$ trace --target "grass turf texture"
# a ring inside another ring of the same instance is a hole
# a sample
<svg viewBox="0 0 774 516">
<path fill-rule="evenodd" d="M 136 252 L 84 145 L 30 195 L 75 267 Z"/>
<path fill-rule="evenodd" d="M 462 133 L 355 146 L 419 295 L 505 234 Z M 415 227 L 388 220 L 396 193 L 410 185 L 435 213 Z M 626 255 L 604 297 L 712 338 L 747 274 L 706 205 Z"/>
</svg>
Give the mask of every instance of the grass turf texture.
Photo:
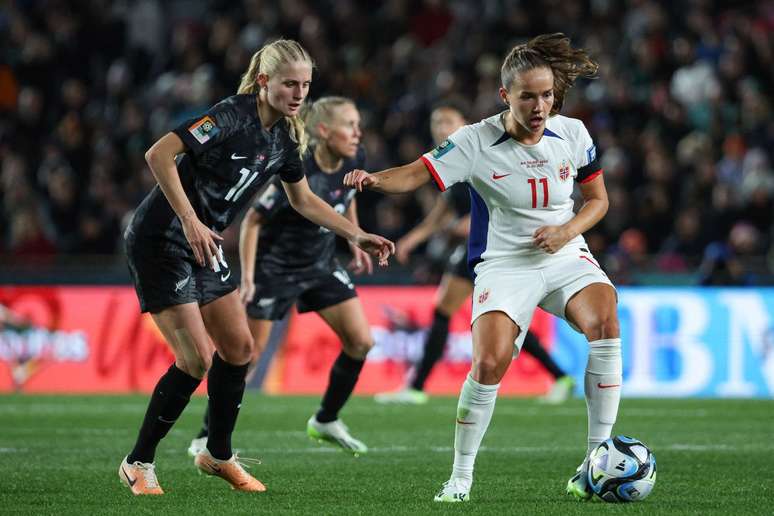
<svg viewBox="0 0 774 516">
<path fill-rule="evenodd" d="M 198 475 L 185 451 L 197 428 L 206 400 L 196 397 L 157 451 L 157 474 L 166 494 L 160 497 L 134 497 L 119 481 L 116 468 L 133 443 L 146 406 L 147 396 L 0 396 L 0 514 L 38 514 L 250 514 L 490 514 L 770 514 L 774 485 L 773 400 L 624 400 L 616 431 L 642 439 L 656 454 L 659 469 L 655 490 L 646 501 L 625 505 L 577 502 L 564 494 L 565 485 L 583 455 L 586 432 L 585 404 L 579 399 L 558 407 L 541 406 L 532 400 L 500 398 L 479 458 L 470 504 L 436 504 L 431 499 L 451 470 L 455 398 L 435 398 L 423 407 L 379 406 L 369 398 L 353 398 L 342 414 L 354 435 L 372 447 L 369 454 L 357 459 L 337 449 L 308 440 L 304 425 L 317 406 L 318 398 L 246 396 L 233 442 L 244 456 L 261 458 L 264 463 L 250 470 L 269 487 L 267 493 L 249 494 L 232 492 L 223 480 Z"/>
</svg>

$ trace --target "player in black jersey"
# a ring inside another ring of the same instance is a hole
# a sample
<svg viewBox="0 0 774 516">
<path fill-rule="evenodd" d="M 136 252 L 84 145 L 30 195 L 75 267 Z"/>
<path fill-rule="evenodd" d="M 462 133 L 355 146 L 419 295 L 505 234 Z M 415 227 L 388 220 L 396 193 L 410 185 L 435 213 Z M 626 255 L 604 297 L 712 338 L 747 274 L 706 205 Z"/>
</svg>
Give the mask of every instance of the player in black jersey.
<svg viewBox="0 0 774 516">
<path fill-rule="evenodd" d="M 338 417 L 339 412 L 353 391 L 366 356 L 373 345 L 369 324 L 348 274 L 335 257 L 335 235 L 328 230 L 302 217 L 290 204 L 282 188 L 272 183 L 249 210 L 242 223 L 240 235 L 241 280 L 240 295 L 246 306 L 249 326 L 255 342 L 254 365 L 267 342 L 274 321 L 282 319 L 295 302 L 300 313 L 316 311 L 341 339 L 343 349 L 333 365 L 320 410 L 307 422 L 307 434 L 314 439 L 327 441 L 355 454 L 367 453 L 367 446 L 353 437 Z M 304 160 L 304 170 L 311 189 L 322 199 L 357 225 L 355 191 L 341 186 L 345 173 L 355 168 L 363 168 L 366 156 L 360 142 L 360 115 L 352 100 L 341 97 L 324 97 L 312 103 L 305 116 L 305 124 L 311 133 L 313 144 Z M 371 257 L 355 246 L 350 246 L 354 257 L 350 265 L 356 273 L 372 271 Z M 210 416 L 205 415 L 203 428 L 188 448 L 189 454 L 195 455 L 206 444 Z"/>
<path fill-rule="evenodd" d="M 217 242 L 223 239 L 217 234 L 228 226 L 260 187 L 278 175 L 294 209 L 316 223 L 323 225 L 386 262 L 395 246 L 385 238 L 365 233 L 313 194 L 304 176 L 301 158 L 306 146 L 305 128 L 298 114 L 311 84 L 313 63 L 307 52 L 295 41 L 279 40 L 265 46 L 254 55 L 237 93 L 212 107 L 204 116 L 185 122 L 156 142 L 145 155 L 158 184 L 137 209 L 125 235 L 129 266 L 143 313 L 148 311 L 175 353 L 175 362 L 156 384 L 135 446 L 119 467 L 119 476 L 134 494 L 164 494 L 155 475 L 153 460 L 157 446 L 178 418 L 207 371 L 210 431 L 206 449 L 197 455 L 194 463 L 202 472 L 224 478 L 235 490 L 264 492 L 265 486 L 246 472 L 231 450 L 231 436 L 241 403 L 253 342 L 231 272 Z M 210 337 L 217 351 L 210 356 Z"/>
<path fill-rule="evenodd" d="M 425 340 L 422 358 L 415 365 L 409 385 L 397 391 L 378 393 L 374 399 L 380 403 L 425 404 L 429 397 L 424 391 L 425 383 L 436 363 L 441 359 L 448 336 L 450 318 L 473 293 L 473 277 L 467 265 L 467 240 L 470 224 L 470 195 L 467 185 L 456 184 L 438 197 L 435 205 L 424 220 L 396 243 L 396 258 L 402 263 L 407 263 L 409 253 L 435 233 L 446 228 L 452 241 L 458 243 L 449 257 L 447 267 L 438 289 L 432 325 Z M 541 400 L 546 403 L 555 404 L 564 402 L 572 393 L 575 383 L 573 378 L 565 373 L 544 349 L 533 332 L 528 331 L 522 349 L 531 355 L 554 377 L 555 381 L 551 389 Z M 466 124 L 465 109 L 461 103 L 452 100 L 437 104 L 431 114 L 431 133 L 437 147 L 455 131 Z"/>
</svg>

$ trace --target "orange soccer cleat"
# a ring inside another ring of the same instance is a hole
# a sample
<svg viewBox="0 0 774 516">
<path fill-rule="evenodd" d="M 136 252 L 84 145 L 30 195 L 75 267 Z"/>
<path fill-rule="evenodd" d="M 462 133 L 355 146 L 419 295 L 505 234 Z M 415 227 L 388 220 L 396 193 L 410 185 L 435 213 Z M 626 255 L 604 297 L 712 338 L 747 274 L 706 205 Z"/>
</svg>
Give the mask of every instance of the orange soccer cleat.
<svg viewBox="0 0 774 516">
<path fill-rule="evenodd" d="M 134 495 L 162 495 L 164 492 L 158 482 L 155 472 L 155 467 L 153 463 L 142 463 L 138 461 L 131 464 L 128 464 L 126 456 L 120 466 L 118 472 L 120 480 L 131 490 Z"/>
<path fill-rule="evenodd" d="M 262 492 L 267 490 L 263 483 L 256 479 L 245 470 L 241 461 L 261 462 L 254 459 L 239 458 L 235 453 L 229 460 L 221 460 L 214 458 L 207 449 L 196 455 L 194 462 L 198 469 L 202 472 L 209 475 L 220 477 L 229 483 L 233 489 L 248 492 Z"/>
</svg>

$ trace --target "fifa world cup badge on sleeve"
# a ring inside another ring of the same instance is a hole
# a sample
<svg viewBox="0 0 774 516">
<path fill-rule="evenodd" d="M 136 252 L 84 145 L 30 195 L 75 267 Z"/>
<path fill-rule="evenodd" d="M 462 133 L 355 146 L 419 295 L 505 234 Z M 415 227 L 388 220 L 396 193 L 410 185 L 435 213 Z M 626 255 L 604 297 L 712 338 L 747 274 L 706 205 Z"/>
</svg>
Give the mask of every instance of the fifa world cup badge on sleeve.
<svg viewBox="0 0 774 516">
<path fill-rule="evenodd" d="M 218 133 L 218 129 L 211 117 L 206 116 L 190 126 L 188 130 L 200 144 L 204 144 L 215 135 Z"/>
<path fill-rule="evenodd" d="M 432 152 L 433 158 L 438 159 L 453 149 L 455 145 L 451 140 L 447 139 L 436 147 Z"/>
</svg>

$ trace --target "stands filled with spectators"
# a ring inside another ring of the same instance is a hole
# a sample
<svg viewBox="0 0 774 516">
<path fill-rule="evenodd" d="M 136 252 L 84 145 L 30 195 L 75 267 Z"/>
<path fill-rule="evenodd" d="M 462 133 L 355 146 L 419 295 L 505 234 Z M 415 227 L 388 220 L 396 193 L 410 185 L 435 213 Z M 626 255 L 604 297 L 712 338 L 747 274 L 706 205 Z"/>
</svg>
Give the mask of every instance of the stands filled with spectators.
<svg viewBox="0 0 774 516">
<path fill-rule="evenodd" d="M 251 54 L 266 41 L 282 36 L 299 40 L 312 54 L 317 64 L 310 98 L 333 94 L 354 97 L 362 114 L 370 170 L 410 162 L 431 146 L 427 120 L 434 103 L 450 97 L 466 100 L 473 122 L 503 109 L 497 94 L 501 60 L 513 45 L 541 32 L 563 32 L 600 62 L 599 79 L 579 83 L 565 103 L 564 114 L 583 119 L 598 144 L 610 198 L 610 212 L 586 238 L 618 283 L 638 283 L 650 273 L 693 273 L 694 281 L 709 284 L 770 283 L 774 269 L 774 105 L 774 1 L 733 2 L 628 0 L 550 0 L 528 3 L 515 0 L 388 0 L 376 3 L 347 0 L 217 1 L 157 0 L 8 1 L 0 14 L 0 251 L 6 260 L 39 257 L 106 255 L 122 259 L 122 231 L 132 211 L 155 182 L 143 158 L 150 143 L 183 120 L 200 113 L 217 100 L 234 93 Z M 435 193 L 429 187 L 415 194 L 386 197 L 366 192 L 359 203 L 361 224 L 367 229 L 395 239 L 409 230 L 431 206 Z M 233 250 L 237 238 L 235 230 L 226 236 Z"/>
</svg>

